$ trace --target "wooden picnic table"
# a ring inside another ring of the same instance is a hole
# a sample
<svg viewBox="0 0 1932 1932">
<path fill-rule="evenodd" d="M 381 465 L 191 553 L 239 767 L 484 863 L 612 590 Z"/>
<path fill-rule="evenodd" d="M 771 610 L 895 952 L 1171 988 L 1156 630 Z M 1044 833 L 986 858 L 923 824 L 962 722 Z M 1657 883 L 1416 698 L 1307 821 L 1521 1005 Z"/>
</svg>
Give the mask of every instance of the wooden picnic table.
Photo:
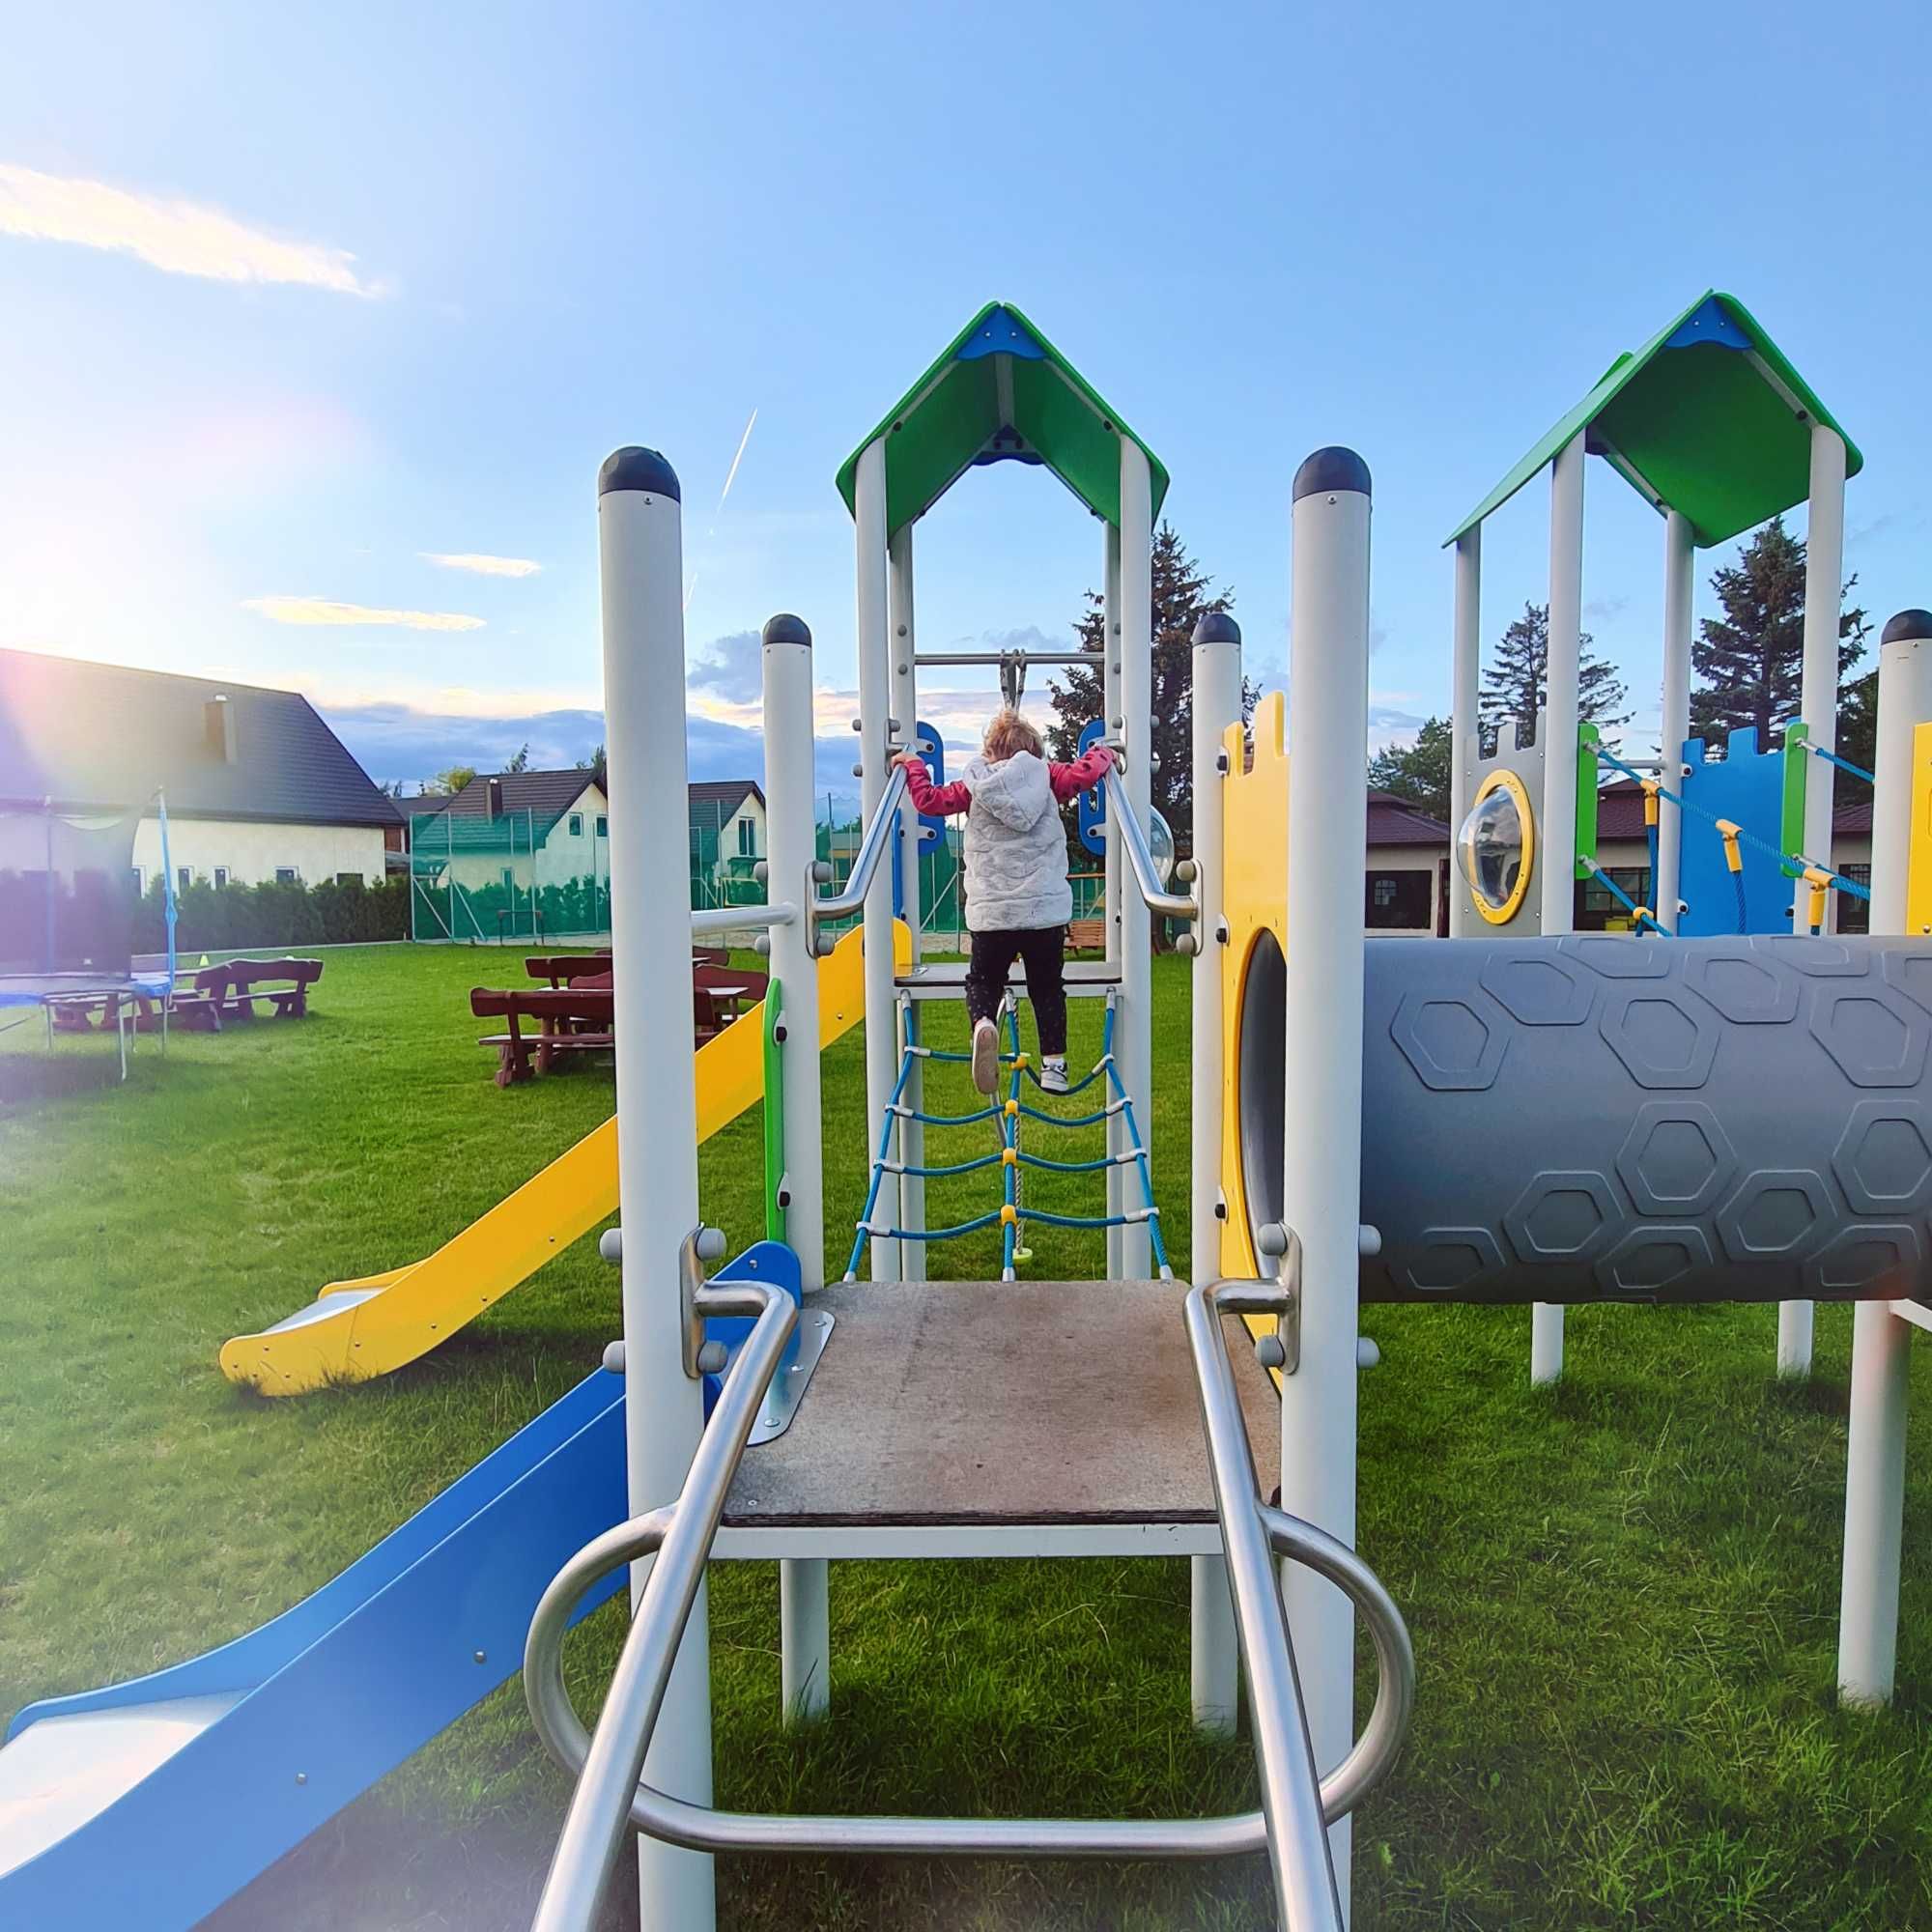
<svg viewBox="0 0 1932 1932">
<path fill-rule="evenodd" d="M 587 1051 L 610 1051 L 613 1046 L 613 995 L 608 986 L 601 988 L 572 986 L 560 989 L 471 989 L 471 1013 L 480 1018 L 499 1017 L 507 1021 L 505 1032 L 484 1037 L 479 1042 L 500 1050 L 496 1083 L 502 1088 L 553 1069 L 559 1055 Z M 526 1018 L 536 1020 L 538 1033 L 526 1036 L 521 1023 Z"/>
</svg>

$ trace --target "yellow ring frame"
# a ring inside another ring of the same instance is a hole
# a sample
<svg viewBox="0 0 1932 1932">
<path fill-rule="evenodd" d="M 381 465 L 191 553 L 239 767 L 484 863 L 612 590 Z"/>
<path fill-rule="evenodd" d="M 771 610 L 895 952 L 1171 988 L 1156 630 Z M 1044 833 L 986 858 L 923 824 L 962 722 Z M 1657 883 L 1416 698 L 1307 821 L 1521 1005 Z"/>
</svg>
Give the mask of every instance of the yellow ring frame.
<svg viewBox="0 0 1932 1932">
<path fill-rule="evenodd" d="M 1492 925 L 1506 925 L 1520 913 L 1533 877 L 1536 844 L 1536 826 L 1527 789 L 1518 773 L 1505 769 L 1494 769 L 1485 778 L 1472 800 L 1471 816 L 1487 798 L 1501 790 L 1509 793 L 1516 805 L 1522 832 L 1522 860 L 1516 884 L 1507 900 L 1499 907 L 1492 906 L 1465 876 L 1464 883 L 1474 907 L 1483 920 Z M 1462 828 L 1456 829 L 1460 862 Z"/>
</svg>

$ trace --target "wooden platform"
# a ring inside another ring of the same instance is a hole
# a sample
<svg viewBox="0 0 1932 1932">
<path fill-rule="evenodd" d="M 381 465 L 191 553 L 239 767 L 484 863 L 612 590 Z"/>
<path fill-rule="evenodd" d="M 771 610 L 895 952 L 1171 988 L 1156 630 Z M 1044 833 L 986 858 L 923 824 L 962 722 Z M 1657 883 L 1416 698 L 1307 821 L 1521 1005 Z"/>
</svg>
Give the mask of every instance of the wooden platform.
<svg viewBox="0 0 1932 1932">
<path fill-rule="evenodd" d="M 725 1508 L 719 1556 L 786 1553 L 1079 1553 L 1151 1548 L 1202 1552 L 1220 1548 L 1195 1380 L 1182 1320 L 1183 1283 L 1146 1281 L 838 1285 L 810 1297 L 807 1307 L 832 1312 L 837 1323 L 796 1418 L 784 1435 L 747 1452 Z M 1228 1336 L 1264 1493 L 1278 1482 L 1279 1402 L 1237 1322 Z"/>
</svg>

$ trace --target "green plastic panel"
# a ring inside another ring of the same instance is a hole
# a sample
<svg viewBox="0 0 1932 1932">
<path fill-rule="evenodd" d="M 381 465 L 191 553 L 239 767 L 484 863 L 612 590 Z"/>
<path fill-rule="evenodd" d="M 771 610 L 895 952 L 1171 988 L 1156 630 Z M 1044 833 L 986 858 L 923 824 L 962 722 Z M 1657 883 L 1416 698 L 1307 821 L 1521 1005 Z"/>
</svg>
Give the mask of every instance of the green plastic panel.
<svg viewBox="0 0 1932 1932">
<path fill-rule="evenodd" d="M 1585 859 L 1596 859 L 1599 839 L 1598 808 L 1599 765 L 1597 748 L 1601 741 L 1600 729 L 1593 724 L 1584 721 L 1578 727 L 1575 875 L 1581 881 L 1594 876 Z"/>
<path fill-rule="evenodd" d="M 991 302 L 982 307 L 856 448 L 838 472 L 837 485 L 849 511 L 854 511 L 859 456 L 876 438 L 885 437 L 888 536 L 925 514 L 1006 426 L 1017 431 L 1031 450 L 1091 511 L 1118 527 L 1120 513 L 1119 438 L 1125 435 L 1148 455 L 1152 515 L 1158 517 L 1170 480 L 1164 465 L 1027 317 L 1011 303 Z M 960 361 L 959 350 L 1003 308 L 1044 352 L 1040 359 L 991 354 Z M 1004 422 L 999 389 L 1003 366 L 1010 373 L 1013 421 Z"/>
<path fill-rule="evenodd" d="M 1862 455 L 1772 339 L 1734 297 L 1708 290 L 1635 354 L 1620 355 L 1585 398 L 1557 422 L 1449 536 L 1449 544 L 1479 524 L 1545 468 L 1579 431 L 1590 431 L 1590 449 L 1605 456 L 1656 508 L 1676 510 L 1690 521 L 1697 547 L 1713 547 L 1805 500 L 1808 491 L 1811 419 L 1824 422 L 1845 437 L 1848 477 L 1862 469 Z M 1671 344 L 1710 304 L 1725 334 L 1748 338 L 1749 349 L 1729 348 L 1717 339 Z"/>
<path fill-rule="evenodd" d="M 782 1008 L 781 982 L 774 978 L 768 983 L 764 1003 L 763 1065 L 765 1238 L 777 1242 L 787 1241 L 787 1212 L 780 1198 L 785 1168 L 785 1144 L 783 1119 L 783 1044 L 779 1036 Z"/>
<path fill-rule="evenodd" d="M 1810 753 L 1804 749 L 1809 726 L 1796 720 L 1785 726 L 1783 741 L 1782 795 L 1780 821 L 1780 844 L 1784 854 L 1812 857 L 1804 851 L 1804 824 Z M 1787 876 L 1797 879 L 1803 869 L 1788 863 L 1783 868 Z M 1829 850 L 1822 863 L 1829 867 L 1833 861 Z"/>
</svg>

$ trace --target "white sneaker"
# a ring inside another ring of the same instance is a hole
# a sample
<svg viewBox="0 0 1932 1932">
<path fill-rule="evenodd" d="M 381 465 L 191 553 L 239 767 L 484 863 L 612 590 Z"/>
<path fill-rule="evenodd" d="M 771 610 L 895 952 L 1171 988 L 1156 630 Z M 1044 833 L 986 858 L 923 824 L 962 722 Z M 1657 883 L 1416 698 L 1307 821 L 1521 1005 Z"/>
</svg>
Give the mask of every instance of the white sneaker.
<svg viewBox="0 0 1932 1932">
<path fill-rule="evenodd" d="M 1065 1094 L 1069 1090 L 1065 1060 L 1062 1059 L 1046 1059 L 1042 1061 L 1039 1076 L 1039 1084 L 1043 1094 Z"/>
<path fill-rule="evenodd" d="M 982 1017 L 975 1025 L 972 1043 L 971 1068 L 974 1085 L 981 1094 L 990 1096 L 995 1091 L 998 1078 L 999 1053 L 999 1035 L 994 1020 Z"/>
</svg>

